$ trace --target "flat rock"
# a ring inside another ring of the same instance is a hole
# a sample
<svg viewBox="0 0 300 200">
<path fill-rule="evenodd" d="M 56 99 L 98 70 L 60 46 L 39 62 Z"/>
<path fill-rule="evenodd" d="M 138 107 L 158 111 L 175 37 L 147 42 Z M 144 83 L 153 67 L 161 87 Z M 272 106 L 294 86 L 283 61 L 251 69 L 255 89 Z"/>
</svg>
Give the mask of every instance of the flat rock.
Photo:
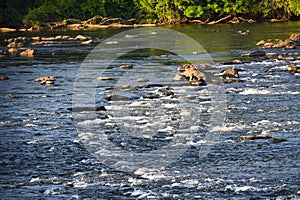
<svg viewBox="0 0 300 200">
<path fill-rule="evenodd" d="M 55 77 L 53 76 L 47 76 L 43 77 L 40 77 L 35 79 L 34 82 L 45 82 L 46 84 L 46 81 L 55 81 Z"/>
<path fill-rule="evenodd" d="M 82 45 L 88 45 L 93 43 L 93 40 L 92 39 L 85 41 L 81 42 Z"/>
<path fill-rule="evenodd" d="M 132 69 L 133 67 L 133 65 L 129 64 L 124 64 L 126 65 L 122 65 L 118 68 L 127 69 Z"/>
<path fill-rule="evenodd" d="M 135 81 L 137 82 L 148 82 L 149 80 L 145 78 L 140 78 Z"/>
<path fill-rule="evenodd" d="M 98 77 L 97 80 L 103 81 L 114 80 L 114 78 L 110 77 Z"/>
</svg>

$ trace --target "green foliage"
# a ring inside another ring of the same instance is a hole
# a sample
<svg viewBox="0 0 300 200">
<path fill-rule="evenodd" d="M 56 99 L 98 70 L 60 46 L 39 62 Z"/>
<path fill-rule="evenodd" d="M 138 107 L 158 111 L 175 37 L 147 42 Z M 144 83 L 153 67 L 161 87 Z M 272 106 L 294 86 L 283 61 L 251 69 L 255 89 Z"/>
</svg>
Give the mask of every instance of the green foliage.
<svg viewBox="0 0 300 200">
<path fill-rule="evenodd" d="M 0 26 L 14 26 L 22 24 L 22 20 L 27 25 L 38 25 L 47 22 L 58 21 L 70 18 L 82 20 L 86 20 L 95 16 L 112 17 L 117 17 L 125 19 L 136 18 L 141 22 L 162 23 L 173 23 L 184 22 L 191 19 L 208 19 L 213 20 L 229 14 L 236 16 L 244 16 L 258 18 L 280 18 L 287 19 L 300 15 L 300 0 L 33 0 L 2 0 L 0 3 Z"/>
<path fill-rule="evenodd" d="M 60 20 L 62 15 L 57 7 L 51 3 L 46 3 L 48 4 L 44 4 L 38 8 L 30 9 L 24 20 L 26 26 L 27 25 L 40 25 L 40 22 L 45 22 L 56 21 Z"/>
<path fill-rule="evenodd" d="M 184 11 L 184 15 L 189 18 L 200 18 L 204 13 L 203 8 L 200 6 L 188 6 Z"/>
</svg>

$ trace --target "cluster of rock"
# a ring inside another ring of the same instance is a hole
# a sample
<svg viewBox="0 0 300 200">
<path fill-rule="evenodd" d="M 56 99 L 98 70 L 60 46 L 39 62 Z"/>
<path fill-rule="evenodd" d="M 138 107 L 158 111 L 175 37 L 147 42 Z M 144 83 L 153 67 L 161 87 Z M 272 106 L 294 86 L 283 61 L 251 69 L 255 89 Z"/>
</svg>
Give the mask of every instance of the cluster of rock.
<svg viewBox="0 0 300 200">
<path fill-rule="evenodd" d="M 44 77 L 40 77 L 35 79 L 34 82 L 40 82 L 41 84 L 52 85 L 53 85 L 55 81 L 55 77 L 53 76 L 46 76 Z"/>
<path fill-rule="evenodd" d="M 31 48 L 31 46 L 38 45 L 43 45 L 56 42 L 57 41 L 78 41 L 83 45 L 88 45 L 93 43 L 93 39 L 89 36 L 78 35 L 74 37 L 66 35 L 57 35 L 59 36 L 51 37 L 20 37 L 12 38 L 4 40 L 4 41 L 7 45 L 1 48 L 0 49 L 0 56 L 8 55 L 12 55 L 14 56 L 19 55 L 25 57 L 31 57 L 35 54 L 35 50 Z"/>
<path fill-rule="evenodd" d="M 200 71 L 199 70 L 197 66 L 193 64 L 186 64 L 177 68 L 177 71 L 180 73 L 172 79 L 176 81 L 178 80 L 182 80 L 182 77 L 186 79 L 190 84 L 190 85 L 195 86 L 202 86 L 206 85 L 206 83 L 205 78 L 206 80 L 205 74 Z"/>
<path fill-rule="evenodd" d="M 270 39 L 266 41 L 264 40 L 259 41 L 256 45 L 262 48 L 263 49 L 272 49 L 279 48 L 284 50 L 287 49 L 299 49 L 300 47 L 300 33 L 296 33 L 298 34 L 293 34 L 287 39 L 283 41 L 283 40 L 278 39 L 272 40 Z M 272 58 L 276 58 L 279 60 L 287 60 L 289 61 L 300 60 L 300 56 L 298 52 L 293 53 L 295 54 L 290 55 L 285 52 L 280 52 L 282 53 L 278 54 L 274 52 L 266 52 L 263 50 L 253 50 L 253 51 L 240 55 L 243 57 L 261 57 Z"/>
<path fill-rule="evenodd" d="M 263 40 L 260 41 L 255 45 L 262 46 L 265 48 L 278 48 L 291 49 L 300 48 L 300 33 L 296 33 L 298 34 L 293 34 L 287 39 L 283 41 L 283 40 L 278 39 L 274 40 L 275 41 L 269 39 L 268 41 Z"/>
<path fill-rule="evenodd" d="M 29 38 L 25 37 L 19 37 L 15 38 L 11 38 L 4 41 L 8 44 L 6 46 L 1 49 L 0 50 L 0 55 L 4 55 L 7 54 L 12 55 L 16 55 L 19 53 L 20 56 L 28 57 L 32 57 L 34 53 L 34 50 L 30 48 L 25 48 L 25 43 L 29 42 Z"/>
</svg>

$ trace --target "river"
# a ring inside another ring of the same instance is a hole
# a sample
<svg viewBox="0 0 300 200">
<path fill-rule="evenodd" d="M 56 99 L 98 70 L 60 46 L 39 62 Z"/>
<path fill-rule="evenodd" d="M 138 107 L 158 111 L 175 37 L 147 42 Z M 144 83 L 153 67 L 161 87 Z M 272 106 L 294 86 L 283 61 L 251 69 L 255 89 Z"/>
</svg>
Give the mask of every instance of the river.
<svg viewBox="0 0 300 200">
<path fill-rule="evenodd" d="M 35 36 L 48 37 L 63 35 L 74 37 L 79 34 L 91 37 L 94 42 L 90 45 L 83 45 L 78 40 L 60 40 L 39 44 L 26 43 L 26 47 L 34 48 L 35 52 L 33 57 L 27 57 L 3 55 L 0 59 L 0 74 L 5 74 L 10 79 L 0 81 L 1 114 L 0 119 L 0 193 L 1 199 L 296 199 L 300 198 L 300 78 L 299 73 L 284 72 L 281 70 L 292 64 L 299 66 L 300 61 L 287 61 L 274 58 L 245 58 L 240 55 L 257 48 L 256 43 L 262 39 L 286 39 L 293 33 L 300 33 L 300 21 L 299 22 L 276 23 L 201 25 L 180 25 L 163 27 L 174 31 L 169 38 L 158 39 L 157 45 L 165 44 L 165 40 L 176 40 L 176 33 L 181 33 L 202 45 L 202 51 L 184 55 L 188 58 L 204 55 L 202 62 L 209 65 L 208 73 L 218 77 L 221 71 L 232 67 L 239 68 L 240 81 L 227 84 L 218 83 L 218 94 L 214 96 L 215 84 L 194 87 L 189 85 L 184 81 L 175 82 L 171 80 L 177 73 L 177 68 L 187 61 L 174 53 L 179 49 L 193 49 L 193 45 L 186 47 L 184 42 L 176 41 L 162 50 L 152 49 L 143 49 L 143 44 L 148 45 L 152 36 L 140 37 L 143 34 L 126 33 L 123 39 L 134 40 L 139 47 L 119 57 L 111 63 L 104 59 L 89 57 L 93 49 L 105 42 L 107 48 L 98 50 L 105 55 L 112 55 L 121 43 L 108 39 L 131 29 L 108 29 L 93 31 L 63 31 L 16 33 L 5 33 L 0 36 L 2 46 L 4 39 L 20 36 L 31 37 Z M 235 140 L 237 136 L 263 134 L 276 138 L 284 138 L 284 142 L 275 142 L 271 139 L 249 140 Z M 263 51 L 289 55 L 300 55 L 300 49 L 267 49 Z M 55 84 L 48 86 L 34 81 L 37 77 L 55 76 Z M 85 107 L 90 104 L 82 104 L 81 110 L 76 110 L 81 106 L 76 97 L 106 108 L 95 111 Z M 123 99 L 107 100 L 104 96 L 110 94 L 121 95 Z M 103 81 L 94 80 L 98 76 L 110 77 L 114 80 Z M 236 59 L 242 60 L 242 64 L 223 64 Z M 94 96 L 90 95 L 88 86 L 92 81 Z M 123 64 L 133 65 L 133 69 L 119 68 Z M 139 78 L 148 78 L 149 82 L 135 82 Z M 161 34 L 152 27 L 151 35 Z M 239 29 L 250 33 L 245 35 L 238 34 Z M 8 94 L 15 94 L 20 98 L 10 98 Z M 94 68 L 83 68 L 95 62 Z M 133 170 L 125 169 L 130 163 Z M 126 90 L 119 90 L 117 86 L 123 86 Z M 105 71 L 101 66 L 107 64 Z M 131 85 L 129 89 L 123 85 Z"/>
</svg>

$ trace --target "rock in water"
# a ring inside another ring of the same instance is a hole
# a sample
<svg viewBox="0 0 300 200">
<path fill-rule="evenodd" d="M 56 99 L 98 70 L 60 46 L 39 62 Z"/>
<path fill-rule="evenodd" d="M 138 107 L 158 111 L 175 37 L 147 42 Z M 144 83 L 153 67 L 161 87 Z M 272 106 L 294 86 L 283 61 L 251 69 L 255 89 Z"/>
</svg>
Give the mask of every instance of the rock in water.
<svg viewBox="0 0 300 200">
<path fill-rule="evenodd" d="M 33 56 L 34 52 L 34 50 L 32 49 L 27 49 L 19 54 L 21 55 L 19 56 L 26 56 L 30 57 Z"/>
<path fill-rule="evenodd" d="M 8 80 L 9 79 L 8 76 L 4 75 L 0 75 L 0 80 Z"/>
<path fill-rule="evenodd" d="M 258 50 L 254 51 L 251 52 L 246 54 L 242 54 L 243 57 L 261 57 L 266 55 L 264 51 Z"/>
<path fill-rule="evenodd" d="M 232 69 L 228 69 L 224 71 L 221 75 L 224 79 L 229 78 L 239 78 L 239 74 L 237 69 L 235 68 L 230 68 Z"/>
<path fill-rule="evenodd" d="M 133 65 L 129 64 L 124 64 L 126 65 L 122 65 L 118 68 L 127 69 L 132 69 L 133 67 Z"/>
<path fill-rule="evenodd" d="M 91 39 L 83 42 L 80 43 L 83 45 L 88 45 L 93 43 L 93 40 Z"/>
<path fill-rule="evenodd" d="M 182 66 L 181 66 L 176 70 L 180 72 L 179 76 L 180 75 L 184 77 L 188 80 L 191 85 L 195 86 L 199 86 L 206 85 L 205 78 L 206 80 L 205 74 L 199 71 L 196 65 L 192 64 L 186 64 Z"/>
<path fill-rule="evenodd" d="M 37 82 L 46 83 L 46 81 L 53 81 L 54 82 L 55 81 L 55 77 L 53 76 L 45 76 L 38 78 L 34 79 L 34 82 Z"/>
<path fill-rule="evenodd" d="M 185 78 L 181 75 L 177 74 L 173 79 L 175 81 L 179 81 L 184 79 Z"/>
<path fill-rule="evenodd" d="M 145 78 L 140 78 L 135 81 L 137 82 L 148 82 L 149 80 Z"/>
<path fill-rule="evenodd" d="M 97 80 L 103 81 L 114 80 L 113 78 L 109 77 L 98 77 Z"/>
</svg>

